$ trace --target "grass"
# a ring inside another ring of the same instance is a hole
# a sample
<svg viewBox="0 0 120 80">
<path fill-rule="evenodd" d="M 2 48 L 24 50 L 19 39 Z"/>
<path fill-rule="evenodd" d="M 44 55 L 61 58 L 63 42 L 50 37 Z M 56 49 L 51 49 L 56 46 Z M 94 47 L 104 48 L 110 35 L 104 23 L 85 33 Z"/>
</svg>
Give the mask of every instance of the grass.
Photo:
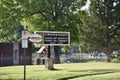
<svg viewBox="0 0 120 80">
<path fill-rule="evenodd" d="M 120 80 L 120 64 L 118 63 L 108 63 L 96 62 L 92 62 L 90 63 L 77 63 L 61 64 L 56 64 L 53 66 L 57 69 L 53 70 L 49 70 L 51 71 L 45 70 L 45 69 L 44 65 L 30 65 L 26 67 L 26 71 L 27 73 L 26 75 L 27 79 L 32 80 L 69 80 L 67 79 L 74 80 Z M 22 66 L 11 66 L 7 67 L 0 67 L 0 80 L 8 79 L 9 80 L 9 79 L 14 80 L 20 80 L 18 79 L 22 80 L 24 75 L 23 72 L 24 67 Z"/>
</svg>

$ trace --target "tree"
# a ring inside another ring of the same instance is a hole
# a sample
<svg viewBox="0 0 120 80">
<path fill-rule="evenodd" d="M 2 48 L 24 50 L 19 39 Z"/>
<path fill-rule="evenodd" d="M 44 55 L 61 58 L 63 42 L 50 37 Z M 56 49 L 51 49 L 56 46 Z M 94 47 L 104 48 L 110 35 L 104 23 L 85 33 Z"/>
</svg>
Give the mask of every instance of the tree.
<svg viewBox="0 0 120 80">
<path fill-rule="evenodd" d="M 74 43 L 78 43 L 79 41 L 78 26 L 76 25 L 81 23 L 81 21 L 79 17 L 78 19 L 78 14 L 80 11 L 81 13 L 80 8 L 85 4 L 86 0 L 53 0 L 2 0 L 2 4 L 0 5 L 0 9 L 1 11 L 0 16 L 3 16 L 0 19 L 0 24 L 5 27 L 8 26 L 11 28 L 13 28 L 20 23 L 25 24 L 24 27 L 25 28 L 31 31 L 35 30 L 33 29 L 40 30 L 46 30 L 49 26 L 49 30 L 51 30 L 67 31 L 71 32 L 71 42 Z M 58 48 L 54 48 L 56 49 L 55 51 L 57 52 Z M 7 20 L 7 22 L 4 21 Z M 56 53 L 57 56 L 58 53 Z M 38 21 L 39 20 L 41 21 Z M 8 31 L 9 33 L 9 30 Z"/>
<path fill-rule="evenodd" d="M 120 13 L 119 9 L 120 7 L 120 1 L 116 0 L 92 0 L 91 3 L 91 7 L 90 12 L 91 10 L 90 17 L 92 17 L 86 20 L 83 21 L 87 22 L 85 26 L 86 26 L 86 30 L 84 27 L 83 29 L 83 33 L 86 33 L 84 34 L 86 35 L 82 36 L 82 40 L 83 38 L 85 42 L 83 43 L 87 43 L 86 46 L 90 48 L 86 48 L 89 49 L 91 51 L 98 51 L 105 52 L 107 56 L 107 62 L 109 62 L 110 61 L 112 52 L 119 49 L 120 47 L 119 48 L 120 42 L 120 17 L 118 17 Z"/>
</svg>

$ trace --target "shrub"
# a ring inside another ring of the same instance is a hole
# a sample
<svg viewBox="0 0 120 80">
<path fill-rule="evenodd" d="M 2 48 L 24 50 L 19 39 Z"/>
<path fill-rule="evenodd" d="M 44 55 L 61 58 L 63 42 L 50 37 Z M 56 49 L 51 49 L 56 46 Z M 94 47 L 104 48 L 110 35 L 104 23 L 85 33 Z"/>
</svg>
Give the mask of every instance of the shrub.
<svg viewBox="0 0 120 80">
<path fill-rule="evenodd" d="M 120 60 L 117 58 L 113 58 L 111 62 L 118 63 L 120 63 Z"/>
</svg>

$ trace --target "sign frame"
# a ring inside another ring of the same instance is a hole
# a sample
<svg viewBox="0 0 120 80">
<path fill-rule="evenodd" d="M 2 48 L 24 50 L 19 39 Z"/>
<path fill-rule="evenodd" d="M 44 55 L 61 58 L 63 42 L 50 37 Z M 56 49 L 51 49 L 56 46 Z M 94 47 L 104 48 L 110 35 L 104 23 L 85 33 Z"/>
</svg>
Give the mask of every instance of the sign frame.
<svg viewBox="0 0 120 80">
<path fill-rule="evenodd" d="M 59 32 L 53 31 L 34 31 L 34 33 L 41 33 L 43 38 L 43 43 L 43 44 L 39 44 L 41 45 L 45 45 L 56 46 L 70 46 L 70 32 L 61 32 L 57 31 Z M 53 43 L 49 44 L 44 44 L 44 40 L 44 37 L 43 37 L 44 33 L 55 33 L 53 34 L 57 33 L 56 34 L 62 33 L 60 34 L 68 34 L 68 44 L 59 44 L 61 43 L 57 44 L 53 44 L 55 43 L 51 44 Z"/>
</svg>

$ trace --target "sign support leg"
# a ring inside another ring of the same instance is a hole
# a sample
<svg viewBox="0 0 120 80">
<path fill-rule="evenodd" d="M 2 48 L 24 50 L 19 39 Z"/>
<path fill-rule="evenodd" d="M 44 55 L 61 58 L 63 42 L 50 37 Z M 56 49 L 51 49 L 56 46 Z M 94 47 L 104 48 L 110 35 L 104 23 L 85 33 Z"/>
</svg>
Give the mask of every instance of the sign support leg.
<svg viewBox="0 0 120 80">
<path fill-rule="evenodd" d="M 45 65 L 48 70 L 53 69 L 53 59 L 51 57 L 50 45 L 48 45 L 48 57 L 47 55 L 48 59 L 46 59 L 45 64 Z M 48 31 L 50 31 L 50 21 L 48 17 Z"/>
<path fill-rule="evenodd" d="M 49 44 L 48 46 L 48 58 L 50 58 L 51 57 L 50 46 Z"/>
</svg>

